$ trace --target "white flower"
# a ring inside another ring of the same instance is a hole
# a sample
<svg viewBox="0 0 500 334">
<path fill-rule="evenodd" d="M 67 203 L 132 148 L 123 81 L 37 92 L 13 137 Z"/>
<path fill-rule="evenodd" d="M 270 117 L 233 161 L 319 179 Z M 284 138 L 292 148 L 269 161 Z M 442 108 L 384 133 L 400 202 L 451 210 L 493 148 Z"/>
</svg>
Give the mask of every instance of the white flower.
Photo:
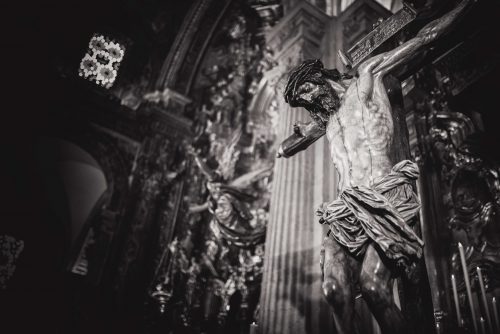
<svg viewBox="0 0 500 334">
<path fill-rule="evenodd" d="M 86 54 L 83 58 L 80 64 L 80 73 L 86 78 L 96 74 L 97 69 L 98 65 L 97 61 L 95 58 L 88 54 Z"/>
<path fill-rule="evenodd" d="M 124 55 L 124 51 L 123 47 L 119 44 L 114 42 L 110 42 L 108 45 L 107 50 L 110 58 L 112 62 L 118 62 L 122 61 Z"/>
<path fill-rule="evenodd" d="M 108 48 L 108 43 L 103 35 L 94 35 L 91 39 L 89 44 L 89 48 L 95 52 L 98 51 L 106 50 L 107 46 Z"/>
<path fill-rule="evenodd" d="M 96 51 L 93 55 L 97 62 L 102 65 L 109 65 L 112 63 L 109 53 L 105 50 L 99 50 L 101 51 Z"/>
<path fill-rule="evenodd" d="M 107 88 L 111 87 L 115 80 L 117 75 L 117 71 L 110 65 L 99 65 L 97 71 L 96 81 L 103 86 Z"/>
</svg>

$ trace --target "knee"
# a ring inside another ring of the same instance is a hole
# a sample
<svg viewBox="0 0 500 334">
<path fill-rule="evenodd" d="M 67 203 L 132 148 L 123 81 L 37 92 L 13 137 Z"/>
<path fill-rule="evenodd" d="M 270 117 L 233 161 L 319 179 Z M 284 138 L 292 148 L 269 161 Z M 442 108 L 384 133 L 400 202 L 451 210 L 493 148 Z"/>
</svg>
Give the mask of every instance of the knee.
<svg viewBox="0 0 500 334">
<path fill-rule="evenodd" d="M 362 274 L 360 277 L 360 287 L 362 295 L 365 300 L 369 302 L 377 303 L 384 303 L 387 298 L 387 287 L 386 287 L 373 277 L 369 277 Z"/>
<path fill-rule="evenodd" d="M 329 304 L 333 305 L 335 307 L 343 307 L 346 303 L 349 297 L 349 291 L 351 290 L 344 286 L 341 286 L 337 280 L 333 279 L 326 279 L 322 284 L 323 293 L 325 297 Z"/>
</svg>

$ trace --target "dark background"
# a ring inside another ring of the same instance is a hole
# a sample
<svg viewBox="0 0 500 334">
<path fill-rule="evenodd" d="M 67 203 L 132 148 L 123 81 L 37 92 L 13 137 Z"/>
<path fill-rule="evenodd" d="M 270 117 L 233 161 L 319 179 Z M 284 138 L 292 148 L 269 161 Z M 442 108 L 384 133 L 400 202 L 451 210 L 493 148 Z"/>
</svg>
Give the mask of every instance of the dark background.
<svg viewBox="0 0 500 334">
<path fill-rule="evenodd" d="M 7 234 L 24 241 L 24 249 L 18 261 L 16 272 L 8 283 L 8 289 L 0 292 L 0 333 L 46 332 L 57 333 L 69 333 L 67 325 L 71 320 L 69 291 L 71 287 L 63 271 L 63 258 L 65 243 L 62 223 L 50 208 L 38 166 L 36 143 L 39 135 L 50 133 L 50 129 L 59 125 L 53 106 L 76 96 L 62 83 L 58 73 L 58 65 L 77 71 L 80 59 L 84 54 L 89 40 L 94 32 L 108 32 L 124 36 L 136 42 L 126 61 L 136 65 L 128 68 L 128 76 L 135 76 L 140 70 L 153 46 L 151 28 L 147 24 L 159 9 L 163 10 L 167 33 L 162 36 L 165 49 L 155 51 L 166 54 L 192 1 L 120 1 L 116 0 L 100 1 L 95 0 L 77 1 L 50 0 L 37 2 L 15 1 L 3 6 L 1 53 L 2 74 L 4 78 L 3 101 L 1 128 L 0 201 L 0 234 Z M 135 332 L 138 319 L 128 318 L 119 320 L 121 326 L 120 333 Z"/>
</svg>

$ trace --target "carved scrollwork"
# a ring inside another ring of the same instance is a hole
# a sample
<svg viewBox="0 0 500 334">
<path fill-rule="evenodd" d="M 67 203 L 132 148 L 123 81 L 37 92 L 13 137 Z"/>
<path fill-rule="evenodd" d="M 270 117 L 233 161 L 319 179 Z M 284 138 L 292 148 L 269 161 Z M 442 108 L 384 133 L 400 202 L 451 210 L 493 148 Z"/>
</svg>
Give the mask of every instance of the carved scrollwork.
<svg viewBox="0 0 500 334">
<path fill-rule="evenodd" d="M 432 125 L 429 130 L 429 138 L 434 150 L 434 156 L 441 166 L 442 193 L 447 214 L 447 224 L 451 231 L 452 243 L 461 242 L 466 248 L 467 265 L 473 282 L 478 282 L 476 275 L 476 268 L 481 267 L 488 287 L 500 286 L 500 221 L 498 217 L 500 210 L 500 188 L 499 167 L 498 163 L 486 160 L 480 153 L 481 140 L 473 140 L 480 135 L 473 121 L 464 114 L 449 110 L 447 104 L 442 102 L 435 93 L 436 99 L 431 100 L 434 111 L 429 118 Z M 452 267 L 455 272 L 460 272 L 459 258 L 456 253 L 452 258 Z M 464 289 L 463 282 L 459 282 L 459 290 Z"/>
</svg>

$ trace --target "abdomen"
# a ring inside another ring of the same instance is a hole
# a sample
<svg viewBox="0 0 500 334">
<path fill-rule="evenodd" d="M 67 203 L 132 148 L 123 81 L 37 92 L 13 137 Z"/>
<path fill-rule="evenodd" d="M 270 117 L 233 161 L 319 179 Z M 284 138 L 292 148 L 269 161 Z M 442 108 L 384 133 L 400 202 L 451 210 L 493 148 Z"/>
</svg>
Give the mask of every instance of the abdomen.
<svg viewBox="0 0 500 334">
<path fill-rule="evenodd" d="M 383 86 L 375 83 L 373 100 L 366 104 L 361 101 L 356 93 L 355 87 L 347 91 L 342 105 L 337 114 L 330 117 L 327 129 L 327 136 L 330 142 L 330 150 L 333 161 L 340 175 L 339 187 L 341 191 L 349 186 L 360 185 L 370 186 L 375 179 L 389 173 L 393 164 L 389 155 L 392 138 L 394 131 L 390 105 Z"/>
</svg>

